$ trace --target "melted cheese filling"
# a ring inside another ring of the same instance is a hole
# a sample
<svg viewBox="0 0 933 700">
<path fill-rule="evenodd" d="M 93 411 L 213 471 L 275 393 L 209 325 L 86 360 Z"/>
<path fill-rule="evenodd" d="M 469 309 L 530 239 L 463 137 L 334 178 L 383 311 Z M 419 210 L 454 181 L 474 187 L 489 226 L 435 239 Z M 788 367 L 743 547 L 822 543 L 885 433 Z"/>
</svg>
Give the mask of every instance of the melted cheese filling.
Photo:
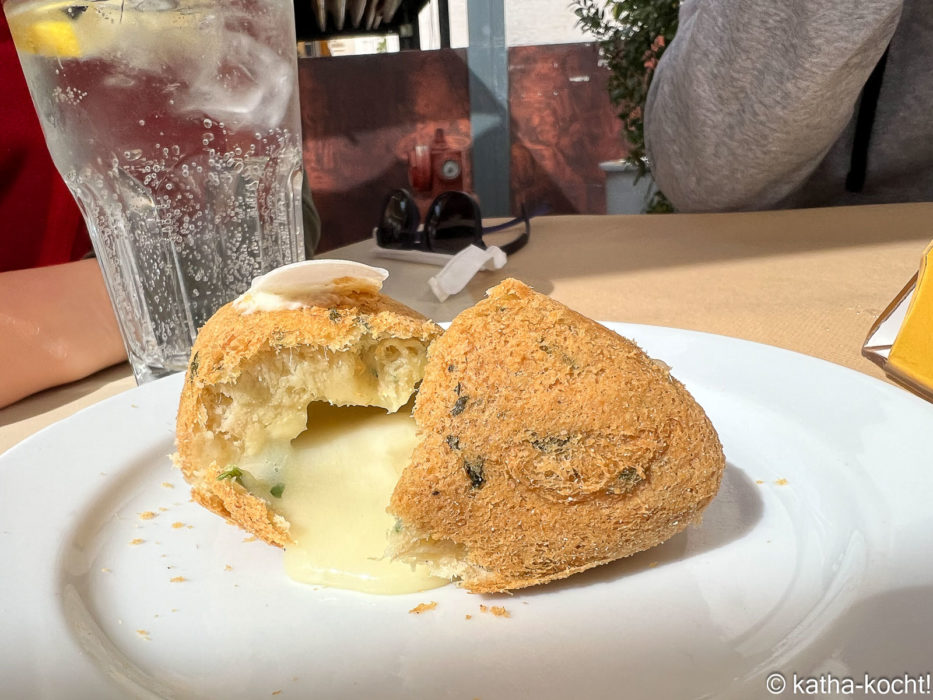
<svg viewBox="0 0 933 700">
<path fill-rule="evenodd" d="M 416 441 L 414 423 L 408 406 L 393 414 L 376 407 L 335 407 L 322 402 L 313 402 L 308 410 L 308 429 L 292 441 L 290 454 L 275 471 L 276 482 L 270 487 L 282 486 L 274 507 L 291 522 L 290 534 L 297 544 L 286 548 L 284 559 L 286 573 L 296 581 L 381 594 L 393 594 L 421 591 L 445 585 L 449 580 L 428 575 L 423 565 L 414 566 L 384 557 L 388 533 L 394 526 L 394 519 L 385 510 L 401 472 L 407 464 Z"/>
</svg>

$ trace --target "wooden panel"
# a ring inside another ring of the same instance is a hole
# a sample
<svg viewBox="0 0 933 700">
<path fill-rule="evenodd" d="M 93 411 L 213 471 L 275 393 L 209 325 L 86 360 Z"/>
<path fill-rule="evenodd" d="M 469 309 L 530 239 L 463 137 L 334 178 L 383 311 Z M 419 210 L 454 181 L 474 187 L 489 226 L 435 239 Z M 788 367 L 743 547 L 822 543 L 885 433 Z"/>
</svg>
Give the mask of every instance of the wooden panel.
<svg viewBox="0 0 933 700">
<path fill-rule="evenodd" d="M 469 146 L 469 106 L 465 50 L 416 51 L 373 55 L 298 59 L 305 160 L 311 189 L 322 220 L 321 251 L 370 237 L 388 190 L 408 186 L 407 153 L 417 143 L 431 144 L 436 128 L 445 128 L 448 142 L 466 150 Z M 465 183 L 470 183 L 469 157 L 464 162 Z"/>
<path fill-rule="evenodd" d="M 443 128 L 452 147 L 464 150 L 464 187 L 470 190 L 473 180 L 470 134 L 468 72 L 463 48 L 373 55 L 298 59 L 305 161 L 314 198 L 322 218 L 321 252 L 370 237 L 388 190 L 409 186 L 407 154 L 416 143 L 430 144 L 436 128 Z M 598 67 L 595 47 L 585 44 L 510 48 L 511 202 L 547 203 L 553 213 L 605 213 L 605 178 L 597 163 L 624 155 L 619 123 L 608 101 L 605 70 Z"/>
<path fill-rule="evenodd" d="M 597 48 L 590 43 L 510 48 L 511 170 L 512 204 L 522 199 L 533 204 L 547 204 L 553 213 L 605 213 L 605 177 L 599 166 L 600 162 L 623 157 L 626 153 L 619 122 L 608 99 L 606 70 L 598 65 Z"/>
</svg>

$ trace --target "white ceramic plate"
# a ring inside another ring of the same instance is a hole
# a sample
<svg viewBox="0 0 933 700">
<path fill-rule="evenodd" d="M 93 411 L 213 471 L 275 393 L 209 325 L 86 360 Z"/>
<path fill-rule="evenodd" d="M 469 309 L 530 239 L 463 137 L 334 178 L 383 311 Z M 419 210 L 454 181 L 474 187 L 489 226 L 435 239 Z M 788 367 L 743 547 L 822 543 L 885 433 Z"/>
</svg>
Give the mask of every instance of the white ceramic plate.
<svg viewBox="0 0 933 700">
<path fill-rule="evenodd" d="M 793 681 L 823 673 L 837 678 L 896 677 L 933 671 L 933 560 L 928 543 L 933 526 L 933 476 L 929 445 L 933 407 L 894 387 L 846 369 L 774 348 L 726 338 L 663 328 L 609 324 L 669 364 L 707 410 L 723 441 L 729 463 L 721 490 L 701 525 L 646 553 L 553 584 L 502 597 L 475 596 L 453 586 L 421 594 L 385 597 L 298 585 L 284 576 L 278 551 L 259 542 L 245 542 L 243 533 L 190 502 L 185 484 L 170 462 L 179 375 L 113 397 L 45 430 L 0 457 L 0 696 L 14 698 L 483 698 L 766 697 L 770 673 L 783 673 L 791 695 Z M 480 604 L 505 606 L 509 619 L 480 611 Z M 430 600 L 438 607 L 418 616 L 408 610 Z"/>
</svg>

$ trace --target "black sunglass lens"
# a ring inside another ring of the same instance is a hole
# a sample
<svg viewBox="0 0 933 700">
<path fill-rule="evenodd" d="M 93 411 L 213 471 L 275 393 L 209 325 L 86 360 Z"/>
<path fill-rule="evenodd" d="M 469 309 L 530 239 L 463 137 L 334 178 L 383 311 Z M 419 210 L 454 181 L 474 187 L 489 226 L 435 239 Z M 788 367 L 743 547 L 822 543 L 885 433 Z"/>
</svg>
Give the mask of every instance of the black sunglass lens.
<svg viewBox="0 0 933 700">
<path fill-rule="evenodd" d="M 428 231 L 431 249 L 439 252 L 456 253 L 473 243 L 482 246 L 482 230 L 479 209 L 472 197 L 462 192 L 449 192 L 439 196 L 432 205 L 427 218 L 425 227 Z"/>
<path fill-rule="evenodd" d="M 385 204 L 381 221 L 377 231 L 377 243 L 382 247 L 391 248 L 410 247 L 412 243 L 413 233 L 417 226 L 417 210 L 414 202 L 406 192 L 397 191 L 389 195 Z"/>
</svg>

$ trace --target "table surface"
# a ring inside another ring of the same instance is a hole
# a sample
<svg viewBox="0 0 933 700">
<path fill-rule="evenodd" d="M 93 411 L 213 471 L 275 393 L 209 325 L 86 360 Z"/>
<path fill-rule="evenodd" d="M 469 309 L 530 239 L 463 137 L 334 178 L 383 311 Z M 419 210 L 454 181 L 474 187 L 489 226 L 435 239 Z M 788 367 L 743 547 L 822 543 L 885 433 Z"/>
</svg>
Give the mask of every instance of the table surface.
<svg viewBox="0 0 933 700">
<path fill-rule="evenodd" d="M 933 236 L 933 203 L 906 204 L 750 213 L 623 216 L 555 216 L 533 219 L 530 243 L 511 257 L 503 270 L 479 273 L 463 292 L 439 304 L 426 284 L 439 267 L 376 257 L 372 241 L 357 243 L 320 255 L 325 258 L 345 258 L 387 268 L 390 274 L 383 291 L 441 323 L 482 298 L 486 290 L 505 277 L 515 277 L 593 319 L 693 329 L 766 343 L 831 361 L 882 379 L 882 372 L 859 354 L 870 325 L 915 272 L 923 250 Z M 0 453 L 44 427 L 96 402 L 135 386 L 128 364 L 119 365 L 77 382 L 29 397 L 0 411 Z"/>
</svg>

